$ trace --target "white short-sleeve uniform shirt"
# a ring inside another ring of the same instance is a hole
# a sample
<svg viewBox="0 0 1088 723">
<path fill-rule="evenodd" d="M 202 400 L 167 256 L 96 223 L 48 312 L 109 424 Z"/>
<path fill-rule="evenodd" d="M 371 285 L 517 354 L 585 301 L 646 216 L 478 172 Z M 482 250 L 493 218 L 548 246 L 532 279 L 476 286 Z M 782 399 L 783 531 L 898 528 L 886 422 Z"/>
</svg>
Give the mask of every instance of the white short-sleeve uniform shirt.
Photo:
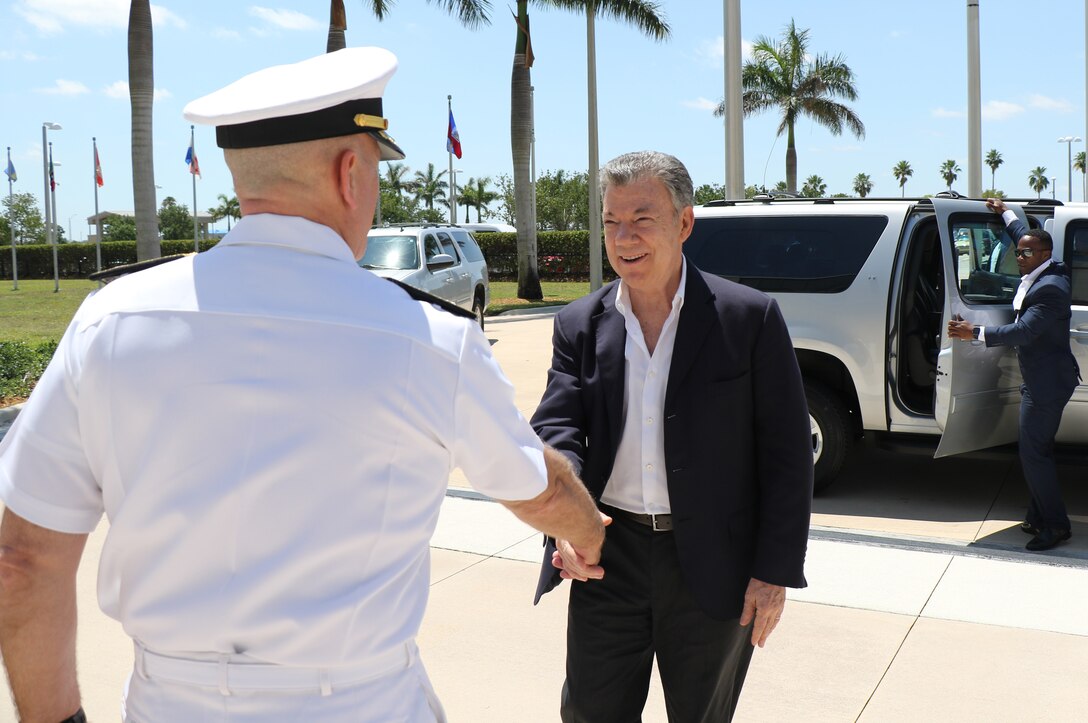
<svg viewBox="0 0 1088 723">
<path fill-rule="evenodd" d="M 531 499 L 546 488 L 541 444 L 513 404 L 513 393 L 477 324 L 408 298 L 404 290 L 359 268 L 344 241 L 331 229 L 299 218 L 257 214 L 243 219 L 213 250 L 118 279 L 87 299 L 72 321 L 47 371 L 0 448 L 0 497 L 13 512 L 40 526 L 74 534 L 93 531 L 103 511 L 111 522 L 98 573 L 100 607 L 143 645 L 158 652 L 243 653 L 258 661 L 291 666 L 330 666 L 360 662 L 412 640 L 424 614 L 429 582 L 429 544 L 451 469 L 459 466 L 476 489 L 497 499 Z"/>
</svg>

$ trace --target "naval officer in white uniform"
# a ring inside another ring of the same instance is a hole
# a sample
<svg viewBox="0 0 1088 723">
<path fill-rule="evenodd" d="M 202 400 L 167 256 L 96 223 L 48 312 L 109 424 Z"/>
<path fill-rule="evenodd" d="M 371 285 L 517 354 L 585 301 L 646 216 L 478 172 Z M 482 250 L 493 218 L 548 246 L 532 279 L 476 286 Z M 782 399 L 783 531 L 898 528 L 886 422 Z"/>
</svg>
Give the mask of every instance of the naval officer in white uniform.
<svg viewBox="0 0 1088 723">
<path fill-rule="evenodd" d="M 88 298 L 74 317 L 47 371 L 0 448 L 0 496 L 6 506 L 0 531 L 0 647 L 22 719 L 82 721 L 75 667 L 75 574 L 87 535 L 105 513 L 110 525 L 99 570 L 98 603 L 135 640 L 135 663 L 122 709 L 128 721 L 432 721 L 445 719 L 413 644 L 429 591 L 429 546 L 450 471 L 459 466 L 474 486 L 550 536 L 575 541 L 590 564 L 597 562 L 604 535 L 603 520 L 564 458 L 543 446 L 514 406 L 513 393 L 479 327 L 358 268 L 376 204 L 379 160 L 404 158 L 386 130 L 381 95 L 397 64 L 391 52 L 359 47 L 256 73 L 188 105 L 186 118 L 215 125 L 244 217 L 214 249 L 118 279 Z"/>
</svg>

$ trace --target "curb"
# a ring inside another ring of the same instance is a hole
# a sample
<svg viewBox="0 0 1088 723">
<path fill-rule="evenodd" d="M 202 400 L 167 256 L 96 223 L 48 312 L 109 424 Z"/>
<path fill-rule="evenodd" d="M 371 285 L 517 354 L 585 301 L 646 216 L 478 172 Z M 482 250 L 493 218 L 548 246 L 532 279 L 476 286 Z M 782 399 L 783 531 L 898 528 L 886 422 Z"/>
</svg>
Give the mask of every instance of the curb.
<svg viewBox="0 0 1088 723">
<path fill-rule="evenodd" d="M 19 404 L 13 405 L 8 407 L 0 408 L 0 425 L 1 425 L 13 422 L 15 418 L 19 413 L 24 404 L 23 402 Z"/>
</svg>

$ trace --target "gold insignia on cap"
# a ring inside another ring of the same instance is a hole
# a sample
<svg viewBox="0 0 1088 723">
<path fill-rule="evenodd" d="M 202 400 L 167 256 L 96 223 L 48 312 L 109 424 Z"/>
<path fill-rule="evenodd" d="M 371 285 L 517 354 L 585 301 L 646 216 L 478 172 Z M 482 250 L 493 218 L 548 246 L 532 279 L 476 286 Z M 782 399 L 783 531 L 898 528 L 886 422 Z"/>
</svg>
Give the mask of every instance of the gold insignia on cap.
<svg viewBox="0 0 1088 723">
<path fill-rule="evenodd" d="M 388 120 L 378 116 L 363 114 L 356 114 L 353 120 L 356 126 L 367 128 L 375 128 L 383 130 L 388 129 Z"/>
</svg>

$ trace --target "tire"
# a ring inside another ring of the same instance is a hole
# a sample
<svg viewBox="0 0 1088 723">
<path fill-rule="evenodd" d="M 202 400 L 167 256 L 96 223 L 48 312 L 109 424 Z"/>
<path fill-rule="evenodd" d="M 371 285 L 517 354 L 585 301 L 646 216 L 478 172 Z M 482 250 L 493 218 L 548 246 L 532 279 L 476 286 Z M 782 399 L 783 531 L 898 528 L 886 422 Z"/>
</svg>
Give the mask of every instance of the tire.
<svg viewBox="0 0 1088 723">
<path fill-rule="evenodd" d="M 480 295 L 478 293 L 473 300 L 472 312 L 476 319 L 482 331 L 485 327 L 485 323 L 483 301 Z"/>
<path fill-rule="evenodd" d="M 848 455 L 853 439 L 847 410 L 839 397 L 822 385 L 806 382 L 805 389 L 812 431 L 812 442 L 814 458 L 814 493 L 819 493 L 827 489 L 837 477 Z"/>
</svg>

